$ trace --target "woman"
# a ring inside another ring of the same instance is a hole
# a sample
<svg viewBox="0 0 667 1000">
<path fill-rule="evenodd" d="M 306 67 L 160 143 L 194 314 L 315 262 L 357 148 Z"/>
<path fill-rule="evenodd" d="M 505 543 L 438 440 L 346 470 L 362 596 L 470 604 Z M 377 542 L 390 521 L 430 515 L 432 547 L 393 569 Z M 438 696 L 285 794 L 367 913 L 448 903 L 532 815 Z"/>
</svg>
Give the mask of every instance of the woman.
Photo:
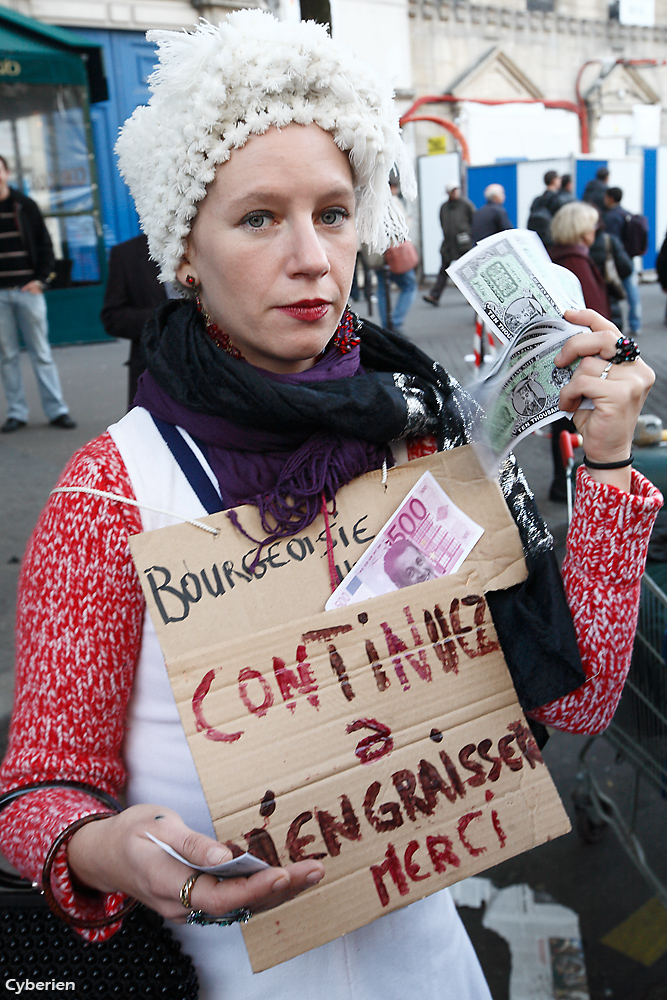
<svg viewBox="0 0 667 1000">
<path fill-rule="evenodd" d="M 596 238 L 600 217 L 596 207 L 583 202 L 573 201 L 562 206 L 555 214 L 551 223 L 552 244 L 548 248 L 551 257 L 554 262 L 567 268 L 575 274 L 581 283 L 585 304 L 606 318 L 611 319 L 610 305 L 605 280 L 590 256 L 589 250 Z"/>
<path fill-rule="evenodd" d="M 405 319 L 413 303 L 417 293 L 416 266 L 411 267 L 398 273 L 391 270 L 388 254 L 382 265 L 376 269 L 378 304 L 382 327 L 393 329 L 396 333 L 402 333 Z M 399 195 L 399 186 L 394 177 L 390 179 L 390 188 L 396 213 L 398 217 L 402 219 L 406 230 L 410 230 L 408 224 Z M 390 287 L 393 283 L 398 287 L 399 293 L 393 310 L 391 309 L 390 294 Z"/>
<path fill-rule="evenodd" d="M 146 368 L 133 411 L 75 456 L 60 481 L 76 491 L 51 496 L 26 555 L 19 601 L 16 702 L 2 781 L 6 789 L 57 776 L 117 792 L 125 785 L 128 809 L 89 823 L 100 807 L 94 798 L 65 788 L 25 795 L 0 815 L 0 846 L 14 865 L 39 881 L 46 852 L 58 842 L 50 883 L 62 911 L 107 916 L 108 927 L 84 933 L 93 939 L 114 934 L 118 907 L 130 895 L 168 917 L 197 966 L 203 998 L 282 998 L 321 995 L 324 975 L 329 999 L 402 998 L 414 990 L 422 997 L 488 1000 L 488 989 L 447 893 L 439 893 L 260 975 L 252 976 L 238 926 L 212 930 L 190 923 L 194 910 L 217 918 L 243 907 L 253 912 L 279 904 L 324 878 L 324 865 L 311 860 L 224 883 L 200 876 L 146 839 L 146 829 L 196 864 L 218 863 L 229 851 L 217 844 L 128 549 L 128 535 L 247 501 L 260 506 L 269 538 L 292 533 L 310 522 L 343 483 L 404 453 L 424 454 L 438 447 L 454 447 L 469 440 L 475 414 L 469 399 L 445 372 L 400 338 L 355 320 L 346 310 L 359 237 L 378 251 L 405 235 L 392 208 L 387 180 L 393 164 L 413 184 L 390 100 L 364 69 L 314 24 L 287 25 L 257 11 L 236 12 L 217 28 L 203 23 L 193 34 L 157 32 L 161 62 L 149 107 L 137 110 L 119 140 L 120 161 L 164 281 L 178 278 L 197 302 L 167 302 L 145 330 Z M 513 458 L 501 470 L 501 484 L 523 537 L 530 573 L 525 585 L 494 596 L 492 612 L 526 704 L 551 703 L 533 713 L 540 720 L 582 730 L 603 728 L 618 699 L 627 667 L 645 542 L 661 498 L 627 463 L 634 422 L 654 376 L 641 361 L 612 365 L 618 333 L 588 310 L 570 318 L 591 327 L 564 345 L 557 364 L 584 358 L 561 398 L 574 411 L 585 394 L 596 408 L 575 413 L 593 469 L 581 472 L 581 495 L 566 576 L 588 683 L 547 533 Z M 610 530 L 625 572 L 613 574 L 607 558 Z M 605 600 L 590 604 L 590 581 L 603 585 Z M 184 470 L 183 446 L 206 482 Z M 614 655 L 598 638 L 614 628 Z M 142 509 L 108 498 L 108 493 L 137 500 Z M 180 512 L 170 518 L 152 508 Z M 541 649 L 550 649 L 548 670 Z"/>
</svg>

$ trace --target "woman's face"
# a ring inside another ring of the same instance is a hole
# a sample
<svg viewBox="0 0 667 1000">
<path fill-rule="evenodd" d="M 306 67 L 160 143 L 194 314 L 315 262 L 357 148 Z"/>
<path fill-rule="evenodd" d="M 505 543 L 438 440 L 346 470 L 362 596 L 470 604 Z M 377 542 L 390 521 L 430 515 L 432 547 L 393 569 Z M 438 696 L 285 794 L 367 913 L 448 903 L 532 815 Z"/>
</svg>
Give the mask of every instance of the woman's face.
<svg viewBox="0 0 667 1000">
<path fill-rule="evenodd" d="M 583 242 L 586 247 L 590 248 L 594 243 L 596 238 L 597 232 L 596 228 L 591 228 L 583 233 L 581 238 L 581 242 Z"/>
<path fill-rule="evenodd" d="M 276 373 L 294 373 L 308 369 L 332 337 L 347 302 L 356 257 L 357 241 L 354 219 L 355 202 L 352 175 L 347 155 L 340 151 L 329 134 L 317 127 L 292 124 L 280 130 L 272 126 L 264 135 L 253 136 L 219 168 L 199 209 L 189 240 L 186 255 L 176 275 L 182 283 L 191 274 L 198 285 L 203 305 L 216 323 L 251 364 Z"/>
</svg>

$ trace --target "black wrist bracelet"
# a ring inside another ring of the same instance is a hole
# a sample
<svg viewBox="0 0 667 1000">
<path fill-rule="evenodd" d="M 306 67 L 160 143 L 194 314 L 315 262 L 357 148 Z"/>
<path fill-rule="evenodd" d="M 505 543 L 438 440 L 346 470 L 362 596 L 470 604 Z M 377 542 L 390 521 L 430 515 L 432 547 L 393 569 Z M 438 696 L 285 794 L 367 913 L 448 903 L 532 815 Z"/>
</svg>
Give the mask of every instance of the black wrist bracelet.
<svg viewBox="0 0 667 1000">
<path fill-rule="evenodd" d="M 624 468 L 632 464 L 633 462 L 633 454 L 631 453 L 629 458 L 618 462 L 604 463 L 598 463 L 591 460 L 584 454 L 583 462 L 586 467 L 597 470 L 612 470 Z"/>
</svg>

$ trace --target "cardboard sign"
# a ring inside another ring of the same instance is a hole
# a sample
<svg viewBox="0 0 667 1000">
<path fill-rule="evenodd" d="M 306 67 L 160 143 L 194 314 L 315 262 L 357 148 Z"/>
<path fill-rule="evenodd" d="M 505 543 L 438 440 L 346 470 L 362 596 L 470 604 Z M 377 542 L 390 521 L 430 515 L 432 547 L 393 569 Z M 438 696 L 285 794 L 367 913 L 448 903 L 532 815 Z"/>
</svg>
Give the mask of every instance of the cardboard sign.
<svg viewBox="0 0 667 1000">
<path fill-rule="evenodd" d="M 386 491 L 379 473 L 370 473 L 340 490 L 333 529 L 339 564 L 353 563 L 427 467 L 454 501 L 486 530 L 457 575 L 437 579 L 341 609 L 320 611 L 331 589 L 322 523 L 267 550 L 253 575 L 248 542 L 222 513 L 204 519 L 221 530 L 215 538 L 190 525 L 178 525 L 132 538 L 132 550 L 167 664 L 174 693 L 219 839 L 281 864 L 316 856 L 324 860 L 327 875 L 319 886 L 277 909 L 258 915 L 243 929 L 253 969 L 259 971 L 355 929 L 388 912 L 569 830 L 568 820 L 519 707 L 483 594 L 521 581 L 526 573 L 519 536 L 497 485 L 484 477 L 471 449 L 463 448 L 391 470 Z M 240 522 L 248 533 L 261 538 L 256 511 L 239 507 Z"/>
</svg>

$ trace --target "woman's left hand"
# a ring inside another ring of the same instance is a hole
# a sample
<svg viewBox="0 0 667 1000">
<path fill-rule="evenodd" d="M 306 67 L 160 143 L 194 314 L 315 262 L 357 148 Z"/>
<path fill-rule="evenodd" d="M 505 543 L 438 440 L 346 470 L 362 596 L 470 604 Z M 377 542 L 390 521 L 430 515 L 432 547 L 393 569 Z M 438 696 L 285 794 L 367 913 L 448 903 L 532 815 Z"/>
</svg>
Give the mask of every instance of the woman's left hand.
<svg viewBox="0 0 667 1000">
<path fill-rule="evenodd" d="M 630 456 L 635 426 L 647 395 L 655 379 L 654 371 L 639 357 L 636 361 L 612 365 L 605 378 L 601 378 L 605 368 L 616 353 L 616 343 L 622 334 L 611 322 L 592 310 L 568 310 L 563 317 L 570 323 L 591 328 L 568 339 L 555 359 L 557 367 L 569 366 L 578 358 L 582 359 L 569 383 L 560 391 L 560 408 L 570 413 L 577 429 L 582 436 L 585 455 L 593 461 L 607 464 L 625 460 Z M 630 467 L 616 470 L 588 470 L 594 479 L 628 490 L 630 482 Z M 594 404 L 592 409 L 579 409 L 584 396 Z"/>
</svg>

